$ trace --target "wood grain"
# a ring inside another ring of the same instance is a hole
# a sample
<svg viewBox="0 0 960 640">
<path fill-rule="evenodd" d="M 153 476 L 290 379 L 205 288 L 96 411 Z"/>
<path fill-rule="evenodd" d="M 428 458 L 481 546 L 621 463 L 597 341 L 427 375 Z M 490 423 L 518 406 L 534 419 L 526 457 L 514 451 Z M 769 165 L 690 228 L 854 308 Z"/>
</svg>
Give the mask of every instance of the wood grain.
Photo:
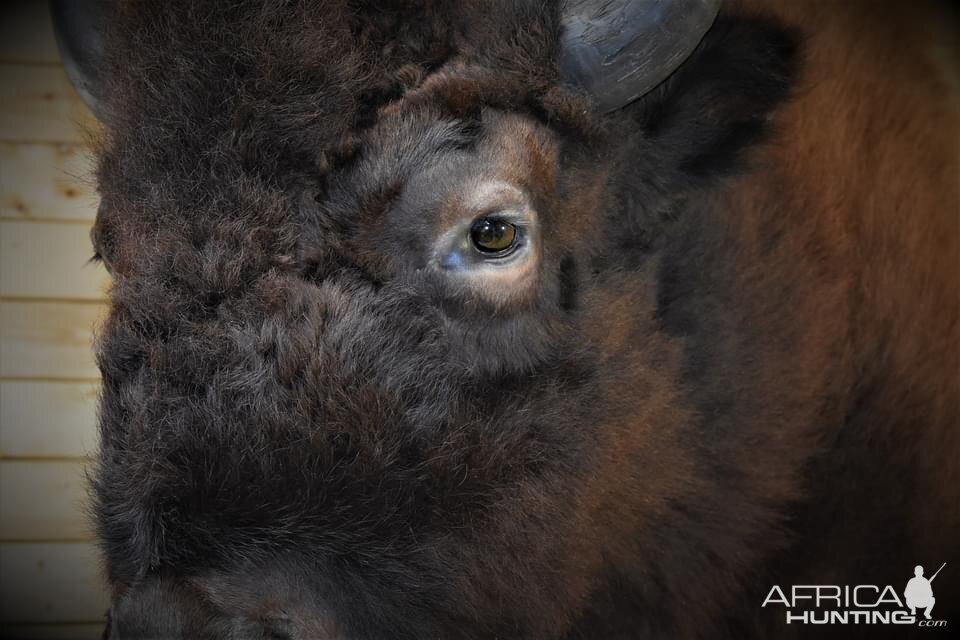
<svg viewBox="0 0 960 640">
<path fill-rule="evenodd" d="M 0 380 L 0 458 L 19 457 L 83 457 L 92 455 L 97 443 L 96 418 L 96 406 L 99 383 L 95 381 L 86 382 L 72 381 L 59 382 Z"/>
<path fill-rule="evenodd" d="M 92 180 L 93 161 L 84 144 L 96 123 L 61 69 L 46 0 L 6 0 L 0 13 L 0 540 L 0 634 L 3 638 L 92 640 L 101 636 L 108 601 L 94 545 L 84 541 L 90 536 L 84 512 L 86 497 L 83 469 L 96 440 L 95 413 L 98 374 L 92 355 L 92 327 L 105 308 L 99 301 L 108 280 L 101 266 L 85 264 L 92 252 L 87 234 L 99 204 Z"/>
<path fill-rule="evenodd" d="M 53 220 L 94 222 L 99 200 L 94 187 L 94 161 L 87 149 L 76 144 L 36 144 L 0 142 L 0 217 L 30 220 Z"/>
<path fill-rule="evenodd" d="M 103 300 L 111 281 L 102 263 L 90 261 L 94 252 L 89 236 L 89 230 L 85 225 L 0 221 L 0 296 L 11 296 Z"/>
<path fill-rule="evenodd" d="M 87 463 L 74 461 L 45 462 L 1 460 L 0 465 L 0 541 L 51 540 L 75 541 L 91 539 L 91 533 L 86 514 L 87 494 L 87 484 L 84 472 Z"/>
<path fill-rule="evenodd" d="M 0 377 L 85 378 L 99 377 L 92 351 L 92 331 L 97 320 L 104 312 L 104 305 L 99 303 L 29 302 L 0 301 Z"/>
<path fill-rule="evenodd" d="M 74 90 L 62 68 L 53 66 L 18 64 L 0 64 L 0 140 L 16 142 L 53 142 L 82 143 L 87 139 L 83 131 L 95 127 L 95 120 Z"/>
</svg>

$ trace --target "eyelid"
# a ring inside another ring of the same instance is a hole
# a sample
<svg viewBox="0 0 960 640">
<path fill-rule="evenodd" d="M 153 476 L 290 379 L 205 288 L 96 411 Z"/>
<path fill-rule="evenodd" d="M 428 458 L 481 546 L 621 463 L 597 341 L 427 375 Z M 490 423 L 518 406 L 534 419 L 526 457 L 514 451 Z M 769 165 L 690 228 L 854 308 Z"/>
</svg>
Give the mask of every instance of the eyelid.
<svg viewBox="0 0 960 640">
<path fill-rule="evenodd" d="M 492 208 L 487 212 L 476 215 L 470 219 L 470 225 L 483 218 L 489 218 L 495 220 L 503 220 L 517 226 L 529 226 L 530 222 L 529 215 L 524 211 L 518 211 L 514 209 L 507 209 L 501 207 L 497 208 Z"/>
<path fill-rule="evenodd" d="M 494 212 L 514 210 L 527 210 L 530 206 L 529 200 L 524 192 L 514 185 L 498 180 L 489 180 L 476 185 L 467 195 L 465 200 L 469 208 L 473 209 L 478 216 L 485 212 L 495 213 Z"/>
</svg>

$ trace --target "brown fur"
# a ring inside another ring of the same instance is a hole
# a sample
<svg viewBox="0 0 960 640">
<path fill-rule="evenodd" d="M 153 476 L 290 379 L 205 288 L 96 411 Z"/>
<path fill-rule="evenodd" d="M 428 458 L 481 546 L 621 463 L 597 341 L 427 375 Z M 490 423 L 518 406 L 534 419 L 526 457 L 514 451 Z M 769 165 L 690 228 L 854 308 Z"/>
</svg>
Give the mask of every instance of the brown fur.
<svg viewBox="0 0 960 640">
<path fill-rule="evenodd" d="M 104 379 L 95 511 L 114 594 L 112 637 L 689 638 L 790 637 L 812 632 L 759 605 L 773 584 L 895 584 L 907 580 L 915 564 L 949 564 L 936 584 L 938 614 L 954 622 L 960 601 L 960 535 L 958 116 L 956 95 L 925 53 L 931 14 L 871 3 L 769 3 L 752 0 L 728 8 L 692 58 L 647 97 L 606 117 L 557 78 L 558 8 L 535 2 L 314 5 L 268 1 L 122 12 L 112 51 L 110 119 L 100 161 L 101 208 L 94 240 L 116 279 L 99 353 Z M 537 286 L 503 305 L 454 285 L 428 267 L 430 240 L 464 213 L 457 206 L 469 184 L 497 177 L 524 190 L 544 223 Z M 887 629 L 839 627 L 875 638 Z"/>
</svg>

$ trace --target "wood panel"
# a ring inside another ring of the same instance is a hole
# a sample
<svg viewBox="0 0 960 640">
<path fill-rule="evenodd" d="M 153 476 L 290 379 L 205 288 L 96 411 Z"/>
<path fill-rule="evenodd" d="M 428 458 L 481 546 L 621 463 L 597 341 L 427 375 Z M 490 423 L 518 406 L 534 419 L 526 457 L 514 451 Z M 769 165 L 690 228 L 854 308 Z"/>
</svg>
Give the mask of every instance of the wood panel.
<svg viewBox="0 0 960 640">
<path fill-rule="evenodd" d="M 6 0 L 0 15 L 0 294 L 0 392 L 0 540 L 0 596 L 0 636 L 5 638 L 90 640 L 100 637 L 107 600 L 94 546 L 81 540 L 89 536 L 83 507 L 86 497 L 82 459 L 95 445 L 95 401 L 98 373 L 93 361 L 91 328 L 104 309 L 101 300 L 107 279 L 101 266 L 84 266 L 92 252 L 87 233 L 96 213 L 97 199 L 92 178 L 93 163 L 85 147 L 87 129 L 96 123 L 73 89 L 61 67 L 45 0 Z"/>
<path fill-rule="evenodd" d="M 94 126 L 95 120 L 75 92 L 61 67 L 53 66 L 14 64 L 0 64 L 0 140 L 19 142 L 65 142 L 82 143 L 85 139 L 84 130 Z"/>
<path fill-rule="evenodd" d="M 92 455 L 97 443 L 96 411 L 99 382 L 15 381 L 0 381 L 0 457 L 82 457 Z"/>
<path fill-rule="evenodd" d="M 3 19 L 0 23 L 0 60 L 7 62 L 33 62 L 58 63 L 60 59 L 49 17 L 48 2 L 40 0 L 5 0 L 3 10 Z"/>
<path fill-rule="evenodd" d="M 87 497 L 87 485 L 84 472 L 87 463 L 75 461 L 61 461 L 51 462 L 2 460 L 0 464 L 0 541 L 51 540 L 73 541 L 91 539 L 91 533 L 86 513 Z"/>
<path fill-rule="evenodd" d="M 101 622 L 109 604 L 104 583 L 98 568 L 98 557 L 94 545 L 85 543 L 2 543 L 0 550 L 0 623 L 22 623 Z"/>
<path fill-rule="evenodd" d="M 102 263 L 90 261 L 94 252 L 86 225 L 0 221 L 0 296 L 16 296 L 100 300 L 104 299 L 110 283 L 109 277 Z"/>
<path fill-rule="evenodd" d="M 95 378 L 99 376 L 94 360 L 91 343 L 93 326 L 104 312 L 105 306 L 101 303 L 23 302 L 0 301 L 0 377 L 85 378 Z"/>
<path fill-rule="evenodd" d="M 0 143 L 0 217 L 10 218 L 93 222 L 95 218 L 98 200 L 94 185 L 94 160 L 85 148 L 75 144 L 50 144 Z"/>
</svg>

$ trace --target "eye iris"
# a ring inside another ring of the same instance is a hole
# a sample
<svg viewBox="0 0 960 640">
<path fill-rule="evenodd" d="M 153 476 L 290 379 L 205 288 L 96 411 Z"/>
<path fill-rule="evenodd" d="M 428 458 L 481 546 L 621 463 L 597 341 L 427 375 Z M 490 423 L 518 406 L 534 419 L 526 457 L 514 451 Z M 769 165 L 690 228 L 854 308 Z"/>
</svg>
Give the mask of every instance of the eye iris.
<svg viewBox="0 0 960 640">
<path fill-rule="evenodd" d="M 482 252 L 489 253 L 499 253 L 511 248 L 516 243 L 517 231 L 516 226 L 501 219 L 489 218 L 482 218 L 474 222 L 470 231 L 471 240 L 476 248 Z"/>
</svg>

